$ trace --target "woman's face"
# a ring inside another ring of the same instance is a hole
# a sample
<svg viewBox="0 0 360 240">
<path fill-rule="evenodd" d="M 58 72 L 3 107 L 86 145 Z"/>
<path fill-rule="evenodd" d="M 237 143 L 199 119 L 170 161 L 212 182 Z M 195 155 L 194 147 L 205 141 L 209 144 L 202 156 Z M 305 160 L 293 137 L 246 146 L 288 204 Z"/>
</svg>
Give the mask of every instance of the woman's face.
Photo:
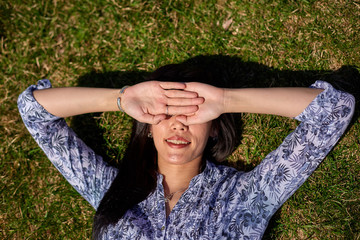
<svg viewBox="0 0 360 240">
<path fill-rule="evenodd" d="M 189 163 L 195 161 L 200 164 L 207 141 L 210 135 L 212 122 L 187 126 L 176 120 L 174 116 L 172 116 L 162 121 L 156 125 L 151 125 L 150 131 L 152 132 L 154 143 L 158 153 L 158 164 L 165 163 L 180 165 Z"/>
</svg>

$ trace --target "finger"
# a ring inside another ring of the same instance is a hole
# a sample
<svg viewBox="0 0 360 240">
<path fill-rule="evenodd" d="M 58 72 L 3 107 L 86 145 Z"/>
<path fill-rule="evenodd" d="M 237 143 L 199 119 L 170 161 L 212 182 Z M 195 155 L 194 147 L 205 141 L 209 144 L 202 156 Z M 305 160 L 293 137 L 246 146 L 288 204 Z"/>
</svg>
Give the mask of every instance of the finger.
<svg viewBox="0 0 360 240">
<path fill-rule="evenodd" d="M 189 125 L 187 123 L 187 116 L 183 115 L 178 115 L 177 117 L 176 115 L 176 120 L 180 122 L 185 125 Z"/>
<path fill-rule="evenodd" d="M 195 92 L 179 90 L 165 90 L 165 96 L 169 97 L 170 98 L 194 98 L 198 97 L 198 94 Z"/>
<path fill-rule="evenodd" d="M 158 114 L 160 115 L 155 115 L 153 119 L 153 123 L 150 124 L 155 124 L 155 125 L 159 123 L 163 120 L 166 119 L 166 115 L 164 114 Z"/>
<path fill-rule="evenodd" d="M 197 98 L 171 98 L 167 99 L 167 105 L 170 106 L 186 106 L 199 105 L 204 103 L 205 99 L 201 97 Z"/>
<path fill-rule="evenodd" d="M 185 83 L 175 82 L 161 82 L 159 83 L 161 87 L 161 88 L 166 89 L 185 89 L 186 87 Z"/>
<path fill-rule="evenodd" d="M 182 115 L 178 115 L 180 116 L 176 116 L 176 120 L 180 122 L 185 125 L 189 125 L 198 124 L 204 123 L 204 121 L 200 121 L 200 120 L 197 116 L 197 115 L 188 116 Z"/>
<path fill-rule="evenodd" d="M 199 87 L 199 84 L 195 82 L 189 82 L 185 84 L 187 85 L 186 86 L 185 90 L 187 91 L 196 92 L 196 91 Z"/>
<path fill-rule="evenodd" d="M 139 118 L 140 123 L 141 122 L 151 124 L 158 124 L 158 123 L 166 118 L 166 115 L 164 114 L 155 115 L 147 114 L 143 114 L 140 120 Z"/>
<path fill-rule="evenodd" d="M 184 115 L 194 113 L 198 110 L 198 106 L 168 106 L 168 115 Z"/>
</svg>

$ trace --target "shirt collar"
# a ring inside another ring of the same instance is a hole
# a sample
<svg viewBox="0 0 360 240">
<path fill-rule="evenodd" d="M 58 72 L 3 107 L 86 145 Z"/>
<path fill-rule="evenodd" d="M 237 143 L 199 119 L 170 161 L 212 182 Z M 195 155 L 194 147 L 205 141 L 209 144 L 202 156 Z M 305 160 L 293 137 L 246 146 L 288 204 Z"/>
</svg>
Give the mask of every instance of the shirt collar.
<svg viewBox="0 0 360 240">
<path fill-rule="evenodd" d="M 216 165 L 212 162 L 208 160 L 206 160 L 205 163 L 205 167 L 203 171 L 197 175 L 193 177 L 191 181 L 190 180 L 189 188 L 194 187 L 200 180 L 204 179 L 208 179 L 208 180 L 216 178 L 216 177 L 218 174 L 218 172 L 216 170 Z M 157 172 L 157 183 L 162 185 L 163 177 L 163 175 Z"/>
<path fill-rule="evenodd" d="M 214 182 L 214 180 L 216 180 L 219 173 L 218 172 L 216 166 L 213 162 L 207 160 L 206 163 L 204 170 L 200 173 L 198 175 L 194 176 L 190 182 L 188 189 L 183 193 L 183 197 L 180 199 L 180 203 L 182 201 L 191 201 L 196 198 L 210 187 Z M 162 193 L 163 189 L 163 175 L 159 173 L 157 173 L 157 189 L 161 191 Z"/>
</svg>

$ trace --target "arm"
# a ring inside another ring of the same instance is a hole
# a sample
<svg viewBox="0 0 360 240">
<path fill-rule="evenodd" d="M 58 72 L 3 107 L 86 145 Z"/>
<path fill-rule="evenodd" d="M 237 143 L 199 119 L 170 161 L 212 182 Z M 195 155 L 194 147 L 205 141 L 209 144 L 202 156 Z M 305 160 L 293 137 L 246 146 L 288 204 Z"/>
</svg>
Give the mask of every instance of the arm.
<svg viewBox="0 0 360 240">
<path fill-rule="evenodd" d="M 159 82 L 152 81 L 141 83 L 128 87 L 121 96 L 121 105 L 125 112 L 134 118 L 141 122 L 156 124 L 165 118 L 166 109 L 168 106 L 168 113 L 173 115 L 180 114 L 189 114 L 198 110 L 197 105 L 202 103 L 203 99 L 198 97 L 196 93 L 187 91 L 183 91 L 185 84 L 181 83 Z M 117 106 L 117 99 L 120 95 L 120 89 L 91 88 L 75 87 L 67 88 L 52 88 L 34 91 L 34 97 L 46 110 L 54 115 L 61 117 L 67 117 L 87 113 L 96 112 L 115 111 L 119 110 Z"/>
<path fill-rule="evenodd" d="M 325 82 L 319 81 L 312 85 L 312 89 L 259 89 L 255 90 L 249 89 L 243 92 L 236 90 L 230 93 L 228 97 L 216 100 L 210 99 L 217 94 L 224 97 L 224 91 L 220 91 L 216 88 L 209 87 L 206 91 L 215 91 L 208 94 L 210 98 L 205 97 L 205 102 L 194 116 L 181 116 L 184 120 L 193 121 L 202 121 L 210 114 L 216 115 L 225 112 L 239 112 L 237 111 L 276 114 L 293 117 L 301 122 L 297 128 L 285 138 L 281 145 L 266 156 L 258 166 L 251 171 L 246 173 L 240 172 L 234 177 L 228 197 L 227 205 L 222 210 L 230 215 L 232 219 L 236 219 L 236 223 L 244 235 L 250 236 L 254 233 L 257 237 L 259 232 L 264 230 L 273 214 L 306 180 L 331 150 L 343 134 L 351 120 L 355 107 L 355 101 L 352 95 L 337 90 Z M 215 110 L 208 106 L 209 101 L 214 105 Z M 199 92 L 199 96 L 203 96 L 204 92 Z M 226 110 L 220 106 L 227 106 Z M 214 111 L 218 108 L 222 111 Z M 222 103 L 216 104 L 217 100 Z M 191 87 L 196 87 L 190 84 Z"/>
<path fill-rule="evenodd" d="M 82 88 L 66 88 L 52 89 L 49 80 L 40 80 L 37 85 L 32 85 L 21 94 L 18 99 L 18 108 L 25 125 L 32 136 L 50 160 L 59 171 L 67 180 L 92 206 L 96 208 L 105 193 L 110 186 L 117 173 L 117 169 L 110 166 L 98 155 L 81 140 L 66 123 L 62 117 L 80 114 L 88 112 L 105 111 L 113 111 L 117 110 L 117 106 L 116 102 L 118 94 L 118 90 L 106 89 Z M 147 110 L 146 106 L 151 109 L 153 103 L 141 105 L 137 103 L 138 100 L 127 96 L 138 96 L 131 91 L 139 92 L 138 84 L 126 90 L 123 100 L 125 111 L 129 112 L 138 110 L 141 118 L 143 109 Z M 183 91 L 177 91 L 167 90 L 166 95 L 170 96 L 194 96 L 194 94 Z M 170 105 L 177 100 L 169 99 L 164 93 L 162 98 L 155 98 L 154 103 L 162 105 L 156 99 L 162 99 L 167 101 Z M 169 109 L 169 111 L 186 110 L 186 105 L 184 109 L 175 107 Z M 164 85 L 163 87 L 170 88 L 179 86 L 178 85 Z M 140 92 L 140 96 L 145 94 Z"/>
<path fill-rule="evenodd" d="M 53 115 L 46 110 L 36 100 L 33 95 L 34 91 L 43 91 L 52 87 L 48 80 L 40 80 L 37 85 L 33 85 L 20 94 L 18 101 L 18 108 L 23 121 L 29 132 L 48 158 L 59 171 L 74 188 L 96 209 L 106 191 L 110 186 L 117 173 L 117 169 L 110 166 L 98 155 L 81 140 L 67 125 L 64 119 Z"/>
<path fill-rule="evenodd" d="M 75 87 L 69 87 L 67 88 L 50 88 L 38 90 L 34 90 L 33 94 L 38 103 L 42 105 L 48 112 L 54 115 L 62 118 L 67 117 L 88 113 L 95 112 L 116 111 L 118 110 L 116 100 L 119 95 L 119 89 L 110 89 Z"/>
<path fill-rule="evenodd" d="M 233 89 L 223 89 L 200 83 L 187 83 L 186 90 L 197 92 L 200 97 L 204 97 L 205 101 L 204 104 L 200 105 L 198 110 L 195 114 L 184 116 L 178 116 L 177 119 L 185 124 L 196 124 L 206 122 L 216 118 L 224 113 L 237 113 L 242 112 L 253 113 L 272 114 L 290 117 L 294 117 L 301 113 L 318 94 L 323 91 L 322 89 L 308 88 L 255 88 Z"/>
<path fill-rule="evenodd" d="M 237 112 L 241 112 L 256 113 L 277 115 L 289 117 L 294 117 L 300 114 L 310 103 L 317 95 L 323 91 L 323 89 L 307 88 L 262 88 L 254 89 L 248 88 L 250 89 L 224 89 L 224 113 Z"/>
<path fill-rule="evenodd" d="M 298 116 L 294 117 L 301 122 L 295 130 L 287 136 L 279 147 L 267 155 L 263 161 L 253 170 L 243 175 L 241 181 L 249 183 L 247 187 L 240 187 L 238 190 L 244 191 L 248 197 L 248 201 L 251 205 L 252 216 L 257 216 L 265 226 L 270 218 L 275 212 L 306 180 L 315 170 L 335 145 L 345 131 L 351 120 L 355 107 L 355 100 L 353 96 L 345 92 L 334 89 L 330 84 L 318 80 L 312 87 L 324 89 Z"/>
</svg>

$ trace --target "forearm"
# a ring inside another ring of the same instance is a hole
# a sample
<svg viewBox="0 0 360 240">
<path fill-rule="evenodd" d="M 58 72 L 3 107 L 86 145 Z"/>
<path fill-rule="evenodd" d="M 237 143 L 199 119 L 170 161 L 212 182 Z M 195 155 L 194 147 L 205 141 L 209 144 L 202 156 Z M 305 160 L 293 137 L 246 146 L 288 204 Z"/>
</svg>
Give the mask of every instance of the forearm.
<svg viewBox="0 0 360 240">
<path fill-rule="evenodd" d="M 67 117 L 87 113 L 95 112 L 116 111 L 118 110 L 117 103 L 117 97 L 119 97 L 119 89 L 94 88 L 72 87 L 67 88 L 53 88 L 41 90 L 35 90 L 33 93 L 35 98 L 47 111 L 56 116 L 61 117 Z"/>
<path fill-rule="evenodd" d="M 244 112 L 253 113 L 270 114 L 290 117 L 294 117 L 301 113 L 311 102 L 317 95 L 323 91 L 323 89 L 305 88 L 247 88 L 243 89 L 224 89 L 224 112 L 228 113 L 233 112 Z"/>
</svg>

